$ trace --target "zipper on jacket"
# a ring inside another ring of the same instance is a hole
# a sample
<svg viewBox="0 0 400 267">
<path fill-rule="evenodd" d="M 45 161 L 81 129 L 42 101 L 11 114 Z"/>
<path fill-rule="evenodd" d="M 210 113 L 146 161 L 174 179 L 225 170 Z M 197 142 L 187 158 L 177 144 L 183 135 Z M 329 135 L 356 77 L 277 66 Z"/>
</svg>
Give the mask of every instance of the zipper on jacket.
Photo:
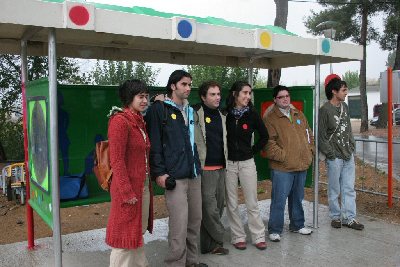
<svg viewBox="0 0 400 267">
<path fill-rule="evenodd" d="M 236 136 L 235 141 L 236 141 L 235 143 L 237 154 L 239 150 L 238 141 L 239 136 L 238 133 L 238 119 L 235 118 L 236 122 L 235 133 L 236 131 Z"/>
</svg>

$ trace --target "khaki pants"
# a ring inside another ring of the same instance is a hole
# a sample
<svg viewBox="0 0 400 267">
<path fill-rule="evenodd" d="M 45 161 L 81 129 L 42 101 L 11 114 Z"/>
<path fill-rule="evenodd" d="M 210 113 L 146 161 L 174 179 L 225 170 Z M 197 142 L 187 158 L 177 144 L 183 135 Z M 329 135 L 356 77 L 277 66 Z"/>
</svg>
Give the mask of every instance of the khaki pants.
<svg viewBox="0 0 400 267">
<path fill-rule="evenodd" d="M 232 244 L 239 242 L 244 242 L 246 239 L 246 235 L 243 224 L 240 217 L 238 205 L 238 180 L 239 178 L 244 195 L 248 218 L 248 225 L 251 235 L 251 239 L 253 244 L 261 242 L 265 242 L 265 227 L 260 215 L 257 199 L 257 172 L 253 157 L 252 159 L 242 161 L 227 161 L 226 190 L 227 214 L 231 230 L 231 240 Z"/>
<path fill-rule="evenodd" d="M 145 255 L 144 247 L 140 247 L 136 249 L 130 249 L 112 248 L 110 259 L 110 267 L 145 267 L 150 266 Z M 148 226 L 149 211 L 150 199 L 150 193 L 147 185 L 144 188 L 142 203 L 142 231 L 143 235 L 146 231 Z"/>
<path fill-rule="evenodd" d="M 176 186 L 174 190 L 166 190 L 165 193 L 166 204 L 168 209 L 169 214 L 168 253 L 165 259 L 165 265 L 168 266 L 181 267 L 198 263 L 198 248 L 197 246 L 202 214 L 201 187 L 201 181 L 200 177 L 193 179 L 182 179 L 176 180 Z"/>
</svg>

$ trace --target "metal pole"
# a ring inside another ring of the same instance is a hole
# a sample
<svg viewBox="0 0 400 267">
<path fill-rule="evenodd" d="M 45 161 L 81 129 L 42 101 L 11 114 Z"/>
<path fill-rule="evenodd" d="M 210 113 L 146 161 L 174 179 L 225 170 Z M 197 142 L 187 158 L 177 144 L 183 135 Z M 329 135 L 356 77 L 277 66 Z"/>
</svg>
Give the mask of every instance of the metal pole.
<svg viewBox="0 0 400 267">
<path fill-rule="evenodd" d="M 253 86 L 253 74 L 252 59 L 250 59 L 250 66 L 248 68 L 248 82 L 251 86 L 252 89 L 254 89 Z M 255 101 L 254 103 L 255 99 L 254 90 L 251 91 L 253 91 L 251 95 L 251 100 L 254 106 Z M 252 146 L 254 143 L 255 138 L 254 133 L 253 133 L 251 141 Z M 263 115 L 262 113 L 261 116 Z"/>
<path fill-rule="evenodd" d="M 390 66 L 387 70 L 388 92 L 388 207 L 392 209 L 393 201 L 392 197 L 393 193 L 392 179 L 393 171 L 393 145 L 392 141 L 393 141 L 392 129 L 393 125 L 392 112 L 393 112 L 392 105 L 392 69 Z"/>
<path fill-rule="evenodd" d="M 314 166 L 314 193 L 313 214 L 313 227 L 318 229 L 318 220 L 319 188 L 319 167 L 318 144 L 318 121 L 320 101 L 320 60 L 319 56 L 316 56 L 315 61 L 315 90 L 314 97 L 315 99 L 313 124 L 314 134 L 315 149 Z"/>
<path fill-rule="evenodd" d="M 253 89 L 253 68 L 251 65 L 248 69 L 248 82 L 251 86 Z"/>
<path fill-rule="evenodd" d="M 58 119 L 57 98 L 57 70 L 56 47 L 56 34 L 54 28 L 50 28 L 48 38 L 48 48 L 49 88 L 50 124 L 50 143 L 51 149 L 50 151 L 51 167 L 52 202 L 53 218 L 53 241 L 55 261 L 55 267 L 62 267 L 62 247 L 61 236 L 60 213 L 59 181 L 58 151 L 58 124 L 57 117 Z"/>
<path fill-rule="evenodd" d="M 28 249 L 30 250 L 34 248 L 34 223 L 33 210 L 29 203 L 30 195 L 30 178 L 28 161 L 29 161 L 28 145 L 27 124 L 27 112 L 26 89 L 26 84 L 28 79 L 27 74 L 27 41 L 22 39 L 21 44 L 21 80 L 22 98 L 23 120 L 24 149 L 24 153 L 25 155 L 24 159 L 25 169 L 26 197 L 26 207 L 27 229 L 27 233 Z M 23 191 L 21 195 L 23 197 Z"/>
</svg>

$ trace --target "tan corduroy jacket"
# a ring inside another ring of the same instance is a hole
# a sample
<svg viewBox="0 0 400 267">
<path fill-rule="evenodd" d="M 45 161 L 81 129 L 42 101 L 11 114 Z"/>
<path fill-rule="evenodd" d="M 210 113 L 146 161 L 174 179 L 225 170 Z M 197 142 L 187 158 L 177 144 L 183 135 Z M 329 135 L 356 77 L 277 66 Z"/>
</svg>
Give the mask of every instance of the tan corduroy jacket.
<svg viewBox="0 0 400 267">
<path fill-rule="evenodd" d="M 276 105 L 271 109 L 266 111 L 263 117 L 263 120 L 267 128 L 269 135 L 269 139 L 265 148 L 271 169 L 287 172 L 307 170 L 312 162 L 314 151 L 314 141 L 312 131 L 308 124 L 307 120 L 302 112 L 292 107 L 290 112 L 291 112 L 292 121 L 280 111 L 278 107 Z"/>
</svg>

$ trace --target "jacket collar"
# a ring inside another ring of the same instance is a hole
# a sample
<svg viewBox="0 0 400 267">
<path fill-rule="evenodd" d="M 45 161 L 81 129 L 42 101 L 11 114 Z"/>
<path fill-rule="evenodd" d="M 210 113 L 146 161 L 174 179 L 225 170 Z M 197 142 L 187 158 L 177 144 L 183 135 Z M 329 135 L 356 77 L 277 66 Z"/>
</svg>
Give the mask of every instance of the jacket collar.
<svg viewBox="0 0 400 267">
<path fill-rule="evenodd" d="M 287 116 L 282 113 L 277 105 L 274 105 L 273 109 L 271 110 L 279 117 L 285 117 Z M 290 107 L 290 113 L 293 117 L 293 115 L 297 115 L 299 111 L 292 105 Z"/>
</svg>

